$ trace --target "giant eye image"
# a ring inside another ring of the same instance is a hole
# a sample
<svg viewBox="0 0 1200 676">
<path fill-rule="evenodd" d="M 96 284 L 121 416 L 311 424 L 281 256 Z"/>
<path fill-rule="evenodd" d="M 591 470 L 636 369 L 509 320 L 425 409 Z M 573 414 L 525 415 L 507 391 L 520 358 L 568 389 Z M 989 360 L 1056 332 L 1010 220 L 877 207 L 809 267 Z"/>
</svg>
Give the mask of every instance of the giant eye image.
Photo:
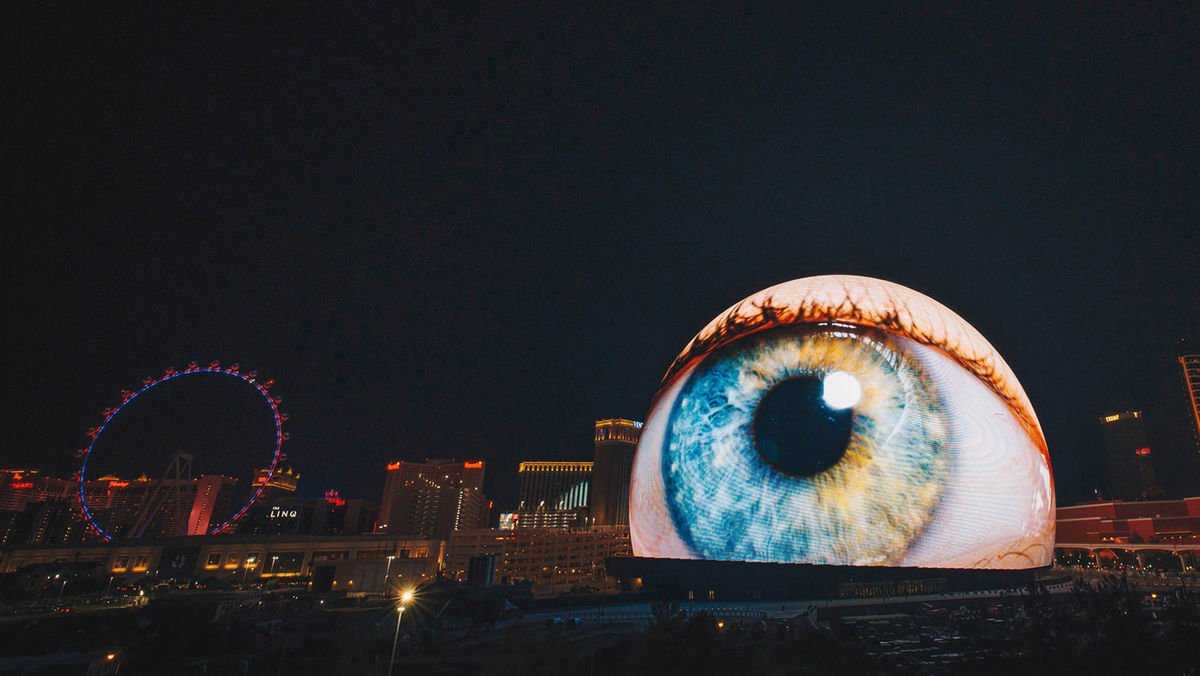
<svg viewBox="0 0 1200 676">
<path fill-rule="evenodd" d="M 650 408 L 635 457 L 630 492 L 630 530 L 636 557 L 822 564 L 1010 569 L 1041 567 L 1051 564 L 1054 540 L 1054 485 L 1045 440 L 1029 400 L 1010 368 L 982 335 L 952 311 L 932 299 L 900 285 L 867 277 L 832 275 L 795 280 L 763 290 L 729 308 L 696 335 L 670 367 Z"/>
</svg>

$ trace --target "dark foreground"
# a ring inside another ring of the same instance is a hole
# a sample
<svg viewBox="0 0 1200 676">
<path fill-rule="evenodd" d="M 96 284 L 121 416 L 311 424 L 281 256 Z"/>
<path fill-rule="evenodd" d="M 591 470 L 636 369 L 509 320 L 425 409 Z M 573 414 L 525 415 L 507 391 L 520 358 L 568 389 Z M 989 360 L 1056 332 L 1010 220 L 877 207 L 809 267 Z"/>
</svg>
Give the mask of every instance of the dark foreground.
<svg viewBox="0 0 1200 676">
<path fill-rule="evenodd" d="M 1045 587 L 1000 597 L 894 600 L 888 605 L 863 600 L 856 605 L 820 604 L 764 605 L 694 608 L 670 602 L 611 603 L 605 608 L 546 608 L 521 611 L 505 606 L 477 604 L 432 588 L 406 614 L 398 638 L 392 605 L 355 606 L 345 599 L 327 602 L 287 591 L 255 597 L 163 596 L 144 606 L 9 616 L 0 623 L 0 673 L 94 674 L 385 674 L 395 640 L 397 674 L 872 674 L 979 673 L 1200 674 L 1200 595 L 1177 587 L 1143 588 L 1117 577 L 1103 577 L 1052 594 Z M 64 656 L 37 666 L 31 656 Z"/>
</svg>

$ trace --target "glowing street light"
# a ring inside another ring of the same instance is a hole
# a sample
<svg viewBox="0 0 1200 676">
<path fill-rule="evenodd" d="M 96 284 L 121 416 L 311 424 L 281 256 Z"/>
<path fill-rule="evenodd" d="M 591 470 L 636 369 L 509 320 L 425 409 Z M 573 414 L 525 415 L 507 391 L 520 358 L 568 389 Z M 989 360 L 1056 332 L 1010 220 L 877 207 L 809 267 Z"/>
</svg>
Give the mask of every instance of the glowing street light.
<svg viewBox="0 0 1200 676">
<path fill-rule="evenodd" d="M 246 586 L 249 569 L 250 570 L 257 566 L 256 565 L 256 561 L 252 562 L 250 561 L 250 557 L 247 557 L 243 564 L 243 575 L 242 588 L 244 589 Z"/>
<path fill-rule="evenodd" d="M 397 623 L 394 638 L 389 667 L 388 675 L 392 676 L 394 668 L 395 655 L 398 642 L 398 637 L 403 614 L 406 608 L 406 605 L 412 601 L 414 595 L 412 590 L 405 590 L 401 596 L 401 603 L 397 605 L 396 609 L 398 613 Z"/>
</svg>

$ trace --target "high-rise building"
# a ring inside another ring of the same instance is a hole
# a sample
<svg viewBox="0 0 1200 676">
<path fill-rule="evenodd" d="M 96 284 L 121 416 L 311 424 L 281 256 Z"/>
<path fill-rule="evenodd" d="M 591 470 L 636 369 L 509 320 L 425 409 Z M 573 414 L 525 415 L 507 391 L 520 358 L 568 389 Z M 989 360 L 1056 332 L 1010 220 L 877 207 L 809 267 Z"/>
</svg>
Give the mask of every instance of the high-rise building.
<svg viewBox="0 0 1200 676">
<path fill-rule="evenodd" d="M 83 489 L 87 500 L 88 511 L 106 533 L 118 538 L 195 535 L 206 533 L 233 515 L 233 499 L 238 479 L 222 475 L 203 475 L 198 478 L 183 477 L 179 478 L 151 479 L 143 475 L 130 481 L 111 475 L 85 481 Z M 73 482 L 72 498 L 77 497 L 78 485 Z"/>
<path fill-rule="evenodd" d="M 1111 498 L 1126 500 L 1148 499 L 1161 496 L 1162 492 L 1156 481 L 1141 411 L 1128 411 L 1100 417 L 1104 439 L 1106 464 Z"/>
<path fill-rule="evenodd" d="M 352 535 L 371 532 L 375 525 L 379 506 L 373 502 L 355 498 L 343 498 L 337 490 L 327 490 L 323 498 L 306 503 L 306 509 L 300 524 L 299 532 L 303 534 L 320 535 Z"/>
<path fill-rule="evenodd" d="M 75 505 L 68 499 L 52 499 L 28 504 L 17 518 L 19 533 L 14 544 L 58 544 L 84 541 L 86 528 Z"/>
<path fill-rule="evenodd" d="M 52 498 L 28 503 L 19 511 L 6 510 L 0 511 L 0 544 L 7 546 L 30 544 L 58 544 L 84 541 L 86 529 L 75 503 L 69 499 Z"/>
<path fill-rule="evenodd" d="M 1200 454 L 1200 350 L 1197 345 L 1180 341 L 1180 353 L 1177 358 L 1180 366 L 1189 422 L 1193 436 L 1193 450 Z"/>
<path fill-rule="evenodd" d="M 83 490 L 87 500 L 88 512 L 109 535 L 116 537 L 178 536 L 203 534 L 233 515 L 232 502 L 237 479 L 219 475 L 203 475 L 198 478 L 182 477 L 153 480 L 144 475 L 131 481 L 110 475 L 84 481 Z M 74 524 L 69 528 L 61 523 L 79 521 L 79 483 L 77 479 L 66 479 L 46 476 L 35 470 L 0 470 L 0 512 L 25 513 L 29 507 L 49 503 L 56 504 L 28 512 L 41 526 L 30 526 L 30 542 L 55 542 L 74 537 Z M 56 505 L 71 505 L 71 517 L 63 517 Z"/>
<path fill-rule="evenodd" d="M 0 510 L 18 512 L 23 511 L 28 504 L 50 500 L 71 499 L 76 494 L 77 484 L 74 480 L 49 477 L 36 470 L 11 469 L 13 470 L 0 470 Z"/>
<path fill-rule="evenodd" d="M 406 538 L 446 540 L 456 530 L 479 527 L 481 518 L 487 513 L 488 501 L 482 492 L 485 464 L 481 461 L 463 461 L 430 459 L 423 463 L 411 462 L 394 462 L 387 465 L 387 474 L 377 522 L 376 531 Z"/>
<path fill-rule="evenodd" d="M 619 418 L 600 420 L 595 422 L 595 451 L 590 494 L 590 507 L 591 521 L 596 525 L 629 525 L 628 504 L 630 480 L 633 460 L 643 423 Z"/>
<path fill-rule="evenodd" d="M 519 502 L 518 511 L 542 511 L 571 510 L 589 505 L 589 490 L 593 467 L 593 462 L 567 462 L 535 461 L 520 463 L 518 473 Z"/>
<path fill-rule="evenodd" d="M 203 535 L 233 516 L 232 509 L 233 492 L 237 483 L 237 478 L 220 475 L 202 475 L 197 482 L 194 498 L 188 518 L 187 535 Z"/>
<path fill-rule="evenodd" d="M 111 475 L 84 482 L 84 491 L 86 495 L 89 513 L 99 524 L 104 531 L 115 537 L 120 537 L 133 522 L 139 511 L 154 482 L 144 475 L 132 480 L 128 480 Z"/>
</svg>

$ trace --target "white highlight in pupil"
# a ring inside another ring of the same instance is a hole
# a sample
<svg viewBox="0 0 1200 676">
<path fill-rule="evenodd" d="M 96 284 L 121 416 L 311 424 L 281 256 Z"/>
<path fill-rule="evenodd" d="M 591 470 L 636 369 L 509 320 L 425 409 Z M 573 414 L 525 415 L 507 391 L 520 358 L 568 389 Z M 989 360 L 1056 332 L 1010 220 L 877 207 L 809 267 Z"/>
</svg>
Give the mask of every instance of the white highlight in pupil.
<svg viewBox="0 0 1200 676">
<path fill-rule="evenodd" d="M 862 393 L 860 383 L 851 375 L 842 371 L 836 371 L 828 374 L 824 377 L 822 398 L 829 407 L 836 410 L 851 408 L 858 403 Z"/>
</svg>

